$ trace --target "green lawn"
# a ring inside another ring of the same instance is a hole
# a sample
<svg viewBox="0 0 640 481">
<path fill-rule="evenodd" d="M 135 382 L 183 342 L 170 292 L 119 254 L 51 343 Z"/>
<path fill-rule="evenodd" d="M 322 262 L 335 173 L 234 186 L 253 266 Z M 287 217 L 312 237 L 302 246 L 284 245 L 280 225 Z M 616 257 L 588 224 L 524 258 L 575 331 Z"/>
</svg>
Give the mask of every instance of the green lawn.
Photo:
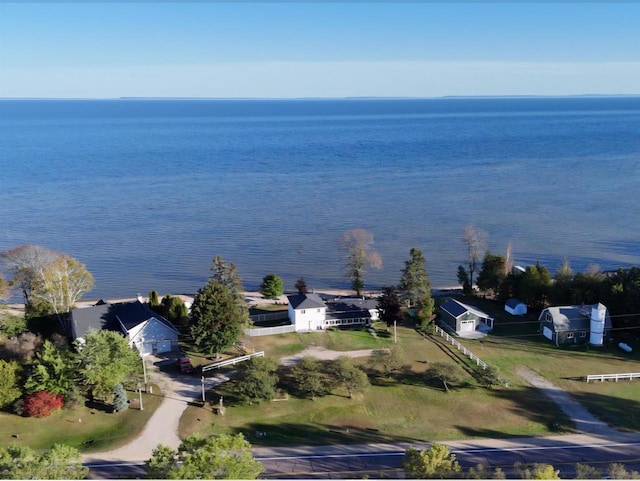
<svg viewBox="0 0 640 481">
<path fill-rule="evenodd" d="M 162 401 L 159 387 L 154 385 L 152 394 L 143 394 L 143 411 L 139 410 L 138 392 L 128 392 L 131 407 L 122 413 L 109 413 L 95 409 L 90 409 L 84 406 L 73 409 L 62 409 L 45 418 L 28 418 L 6 413 L 0 413 L 0 446 L 5 447 L 13 442 L 26 445 L 38 450 L 50 449 L 56 443 L 70 445 L 84 452 L 93 452 L 114 449 L 125 444 L 139 434 Z"/>
<path fill-rule="evenodd" d="M 617 348 L 558 348 L 537 333 L 536 317 L 520 318 L 498 312 L 501 307 L 487 301 L 475 300 L 469 302 L 496 315 L 496 330 L 482 342 L 460 339 L 461 343 L 485 361 L 498 367 L 502 376 L 509 381 L 508 387 L 491 390 L 478 386 L 472 375 L 473 363 L 439 337 L 422 338 L 411 327 L 399 327 L 397 348 L 406 366 L 390 380 L 371 375 L 372 385 L 366 393 L 351 400 L 339 390 L 313 401 L 289 396 L 289 400 L 249 405 L 234 404 L 230 385 L 221 385 L 216 393 L 210 393 L 213 403 L 221 393 L 228 402 L 224 416 L 214 414 L 209 406 L 188 408 L 181 421 L 181 436 L 196 432 L 204 434 L 241 431 L 255 445 L 280 445 L 441 440 L 477 437 L 539 436 L 573 431 L 573 425 L 557 407 L 514 373 L 519 365 L 528 366 L 569 392 L 605 421 L 621 429 L 640 430 L 640 419 L 629 413 L 640 412 L 640 380 L 586 384 L 583 378 L 587 374 L 639 371 L 638 355 L 625 353 Z M 393 346 L 391 336 L 374 338 L 367 331 L 347 330 L 303 334 L 299 333 L 250 339 L 250 343 L 265 351 L 266 355 L 276 358 L 296 353 L 311 345 L 319 345 L 336 350 L 374 349 Z M 431 362 L 449 362 L 458 364 L 463 377 L 448 394 L 440 386 L 426 381 L 423 373 Z M 257 432 L 267 432 L 266 437 L 256 436 Z M 375 326 L 382 335 L 385 326 Z M 367 358 L 358 361 L 366 365 Z"/>
</svg>

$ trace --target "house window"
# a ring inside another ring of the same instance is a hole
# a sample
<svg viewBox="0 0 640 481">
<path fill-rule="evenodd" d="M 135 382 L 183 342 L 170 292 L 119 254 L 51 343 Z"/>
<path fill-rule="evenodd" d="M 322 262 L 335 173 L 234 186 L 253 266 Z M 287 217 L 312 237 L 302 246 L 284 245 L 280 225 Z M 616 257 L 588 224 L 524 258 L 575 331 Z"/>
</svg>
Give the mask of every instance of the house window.
<svg viewBox="0 0 640 481">
<path fill-rule="evenodd" d="M 587 334 L 587 332 L 585 331 L 581 332 L 579 334 L 580 339 L 581 338 L 585 338 Z"/>
<path fill-rule="evenodd" d="M 567 339 L 570 339 L 574 338 L 574 334 L 573 332 L 569 332 L 568 334 L 567 332 Z"/>
<path fill-rule="evenodd" d="M 300 311 L 302 312 L 300 313 L 305 314 L 306 310 L 305 311 L 304 309 Z"/>
<path fill-rule="evenodd" d="M 319 307 L 317 310 L 318 314 L 319 313 L 321 312 Z"/>
</svg>

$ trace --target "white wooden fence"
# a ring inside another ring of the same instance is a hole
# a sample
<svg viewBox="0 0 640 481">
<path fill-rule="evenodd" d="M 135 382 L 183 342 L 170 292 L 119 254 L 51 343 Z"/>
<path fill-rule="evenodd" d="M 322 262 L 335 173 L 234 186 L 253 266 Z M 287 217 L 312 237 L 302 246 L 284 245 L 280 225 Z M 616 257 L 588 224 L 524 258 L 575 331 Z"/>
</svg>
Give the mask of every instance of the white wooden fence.
<svg viewBox="0 0 640 481">
<path fill-rule="evenodd" d="M 475 355 L 469 350 L 446 332 L 438 326 L 435 326 L 435 332 L 443 337 L 465 355 L 467 356 L 479 366 L 483 366 L 481 367 L 486 370 L 487 364 Z"/>
<path fill-rule="evenodd" d="M 640 373 L 620 373 L 616 374 L 608 374 L 586 375 L 586 382 L 595 381 L 614 380 L 616 382 L 619 380 L 627 380 L 640 379 Z"/>
<path fill-rule="evenodd" d="M 250 359 L 254 357 L 264 357 L 264 351 L 258 351 L 251 354 L 246 355 L 232 358 L 210 364 L 202 367 L 202 372 L 206 372 L 206 371 L 218 368 L 229 365 L 233 365 Z"/>
<path fill-rule="evenodd" d="M 248 329 L 245 330 L 245 335 L 252 337 L 278 334 L 282 334 L 286 333 L 295 332 L 295 325 L 286 325 L 284 326 L 267 327 Z"/>
</svg>

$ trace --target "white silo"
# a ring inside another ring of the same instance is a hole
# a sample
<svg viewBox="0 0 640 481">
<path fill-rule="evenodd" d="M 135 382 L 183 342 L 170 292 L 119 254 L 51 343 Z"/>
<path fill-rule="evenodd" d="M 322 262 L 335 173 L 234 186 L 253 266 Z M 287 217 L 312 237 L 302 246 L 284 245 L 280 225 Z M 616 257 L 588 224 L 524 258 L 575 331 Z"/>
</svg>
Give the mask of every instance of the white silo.
<svg viewBox="0 0 640 481">
<path fill-rule="evenodd" d="M 599 303 L 591 309 L 590 326 L 590 339 L 589 343 L 594 346 L 602 346 L 604 342 L 605 319 L 606 313 L 606 307 Z"/>
</svg>

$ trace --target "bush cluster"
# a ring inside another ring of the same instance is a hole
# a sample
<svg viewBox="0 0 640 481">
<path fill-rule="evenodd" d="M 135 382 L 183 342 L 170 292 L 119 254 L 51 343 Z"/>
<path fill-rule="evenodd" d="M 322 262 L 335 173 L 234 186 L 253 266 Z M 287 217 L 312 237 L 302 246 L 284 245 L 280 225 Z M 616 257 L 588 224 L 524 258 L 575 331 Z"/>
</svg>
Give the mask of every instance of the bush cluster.
<svg viewBox="0 0 640 481">
<path fill-rule="evenodd" d="M 33 394 L 27 396 L 24 401 L 22 407 L 24 414 L 30 417 L 47 417 L 55 410 L 63 408 L 64 400 L 62 394 L 56 394 L 46 391 L 38 391 Z"/>
</svg>

